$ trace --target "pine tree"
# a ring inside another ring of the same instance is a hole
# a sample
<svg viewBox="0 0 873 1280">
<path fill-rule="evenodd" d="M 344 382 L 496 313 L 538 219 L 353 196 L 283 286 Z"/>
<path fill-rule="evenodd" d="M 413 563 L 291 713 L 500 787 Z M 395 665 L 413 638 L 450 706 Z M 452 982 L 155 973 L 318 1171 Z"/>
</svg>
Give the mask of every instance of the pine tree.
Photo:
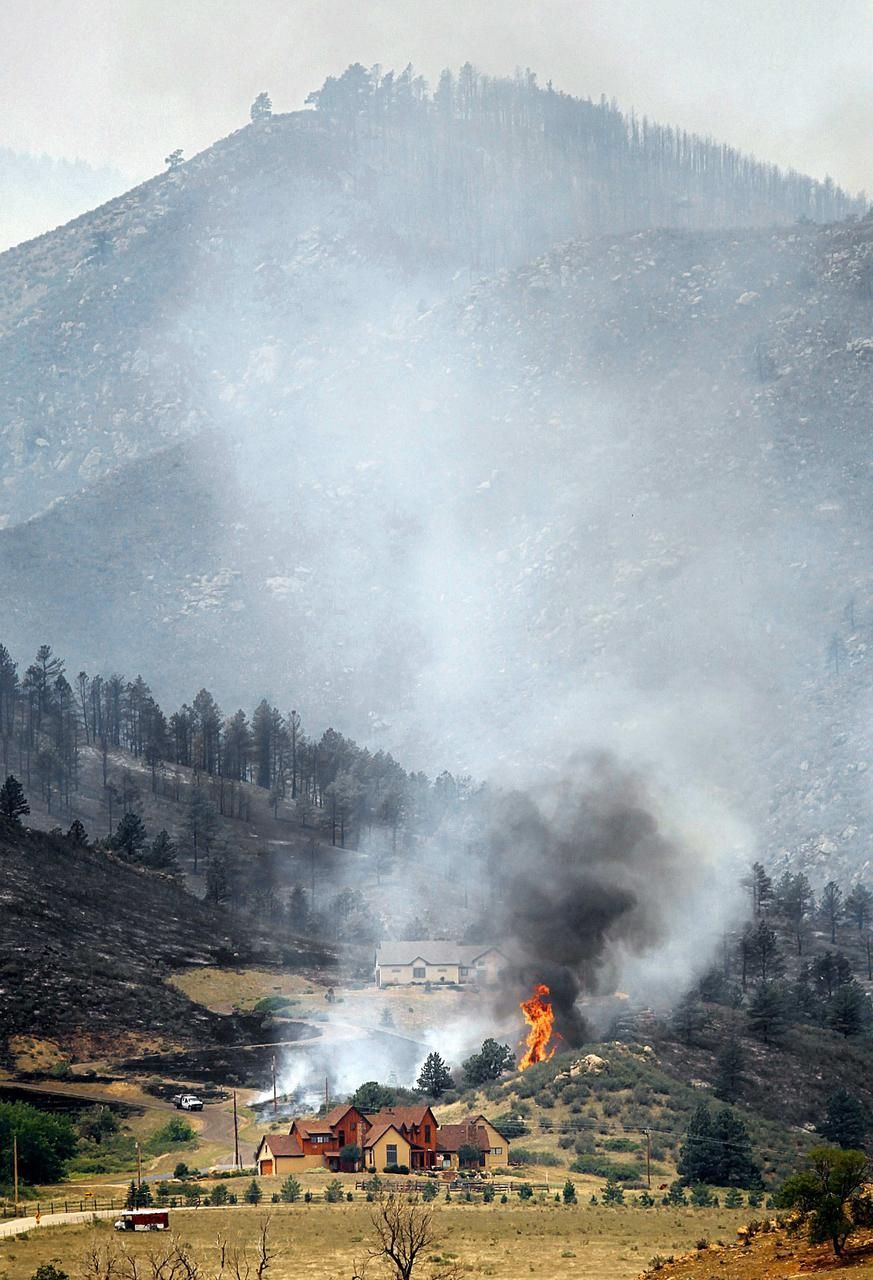
<svg viewBox="0 0 873 1280">
<path fill-rule="evenodd" d="M 743 1122 L 727 1107 L 721 1108 L 713 1117 L 705 1103 L 700 1103 L 690 1119 L 685 1141 L 681 1147 L 677 1168 L 683 1182 L 687 1184 L 714 1184 L 724 1186 L 751 1186 L 760 1183 L 760 1170 L 752 1158 L 750 1137 Z"/>
<path fill-rule="evenodd" d="M 734 1103 L 742 1090 L 742 1075 L 746 1057 L 738 1040 L 732 1036 L 726 1040 L 717 1057 L 717 1070 L 714 1085 L 714 1094 L 727 1103 Z"/>
<path fill-rule="evenodd" d="M 837 883 L 831 879 L 823 888 L 819 905 L 820 913 L 829 926 L 831 944 L 836 944 L 836 926 L 843 912 L 842 891 Z"/>
<path fill-rule="evenodd" d="M 175 873 L 178 869 L 177 849 L 175 844 L 167 831 L 163 828 L 157 835 L 148 850 L 142 856 L 143 863 L 151 868 Z"/>
<path fill-rule="evenodd" d="M 257 1180 L 253 1178 L 246 1190 L 244 1198 L 247 1203 L 255 1205 L 259 1204 L 263 1196 L 263 1192 Z"/>
<path fill-rule="evenodd" d="M 859 882 L 852 889 L 845 902 L 845 913 L 848 919 L 855 923 L 859 932 L 863 931 L 869 924 L 873 915 L 873 893 L 863 884 Z"/>
<path fill-rule="evenodd" d="M 671 1021 L 672 1027 L 684 1044 L 689 1045 L 694 1043 L 698 1034 L 707 1024 L 708 1019 L 706 1010 L 693 991 L 686 994 L 675 1008 Z"/>
<path fill-rule="evenodd" d="M 253 123 L 263 120 L 269 119 L 272 115 L 272 103 L 268 92 L 261 92 L 255 98 L 250 109 L 250 118 Z"/>
<path fill-rule="evenodd" d="M 287 913 L 288 925 L 292 932 L 305 932 L 309 918 L 309 909 L 307 892 L 300 884 L 296 884 L 289 895 L 287 905 Z"/>
<path fill-rule="evenodd" d="M 11 773 L 6 779 L 0 791 L 0 817 L 17 826 L 21 825 L 20 818 L 31 813 L 22 785 Z"/>
<path fill-rule="evenodd" d="M 284 1203 L 293 1203 L 300 1199 L 302 1193 L 300 1184 L 293 1175 L 289 1174 L 281 1186 L 279 1192 L 280 1200 Z"/>
<path fill-rule="evenodd" d="M 787 1000 L 785 991 L 781 984 L 774 982 L 762 982 L 756 989 L 749 1006 L 748 1013 L 749 1026 L 752 1033 L 766 1044 L 779 1039 L 787 1023 Z"/>
<path fill-rule="evenodd" d="M 142 818 L 136 813 L 128 812 L 122 817 L 110 842 L 113 849 L 130 861 L 139 860 L 147 835 Z"/>
<path fill-rule="evenodd" d="M 837 988 L 828 1008 L 828 1023 L 832 1029 L 847 1038 L 859 1035 L 869 1023 L 871 1011 L 870 1002 L 860 985 L 854 979 Z"/>
<path fill-rule="evenodd" d="M 758 916 L 766 912 L 773 898 L 773 885 L 771 877 L 766 873 L 762 864 L 757 862 L 753 864 L 750 881 L 753 897 L 754 914 Z"/>
<path fill-rule="evenodd" d="M 75 846 L 82 847 L 87 847 L 89 842 L 87 832 L 82 822 L 76 817 L 68 830 L 66 838 Z"/>
<path fill-rule="evenodd" d="M 417 1082 L 417 1087 L 433 1099 L 438 1099 L 448 1089 L 452 1088 L 454 1084 L 451 1072 L 444 1061 L 438 1053 L 434 1051 L 427 1056 L 419 1074 Z"/>
<path fill-rule="evenodd" d="M 845 1149 L 863 1150 L 870 1125 L 870 1115 L 860 1100 L 842 1087 L 828 1097 L 826 1118 L 819 1127 L 820 1133 L 828 1142 Z"/>
<path fill-rule="evenodd" d="M 232 871 L 229 855 L 222 851 L 217 851 L 210 859 L 206 875 L 206 889 L 205 894 L 206 900 L 216 905 L 222 904 L 230 900 L 232 887 Z"/>
</svg>

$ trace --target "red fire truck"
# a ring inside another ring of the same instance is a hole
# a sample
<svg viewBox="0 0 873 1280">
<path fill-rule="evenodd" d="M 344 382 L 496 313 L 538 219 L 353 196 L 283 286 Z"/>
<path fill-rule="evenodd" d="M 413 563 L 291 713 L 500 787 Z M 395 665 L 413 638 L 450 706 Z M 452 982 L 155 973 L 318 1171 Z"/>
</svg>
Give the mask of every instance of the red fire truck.
<svg viewBox="0 0 873 1280">
<path fill-rule="evenodd" d="M 125 1210 L 113 1224 L 116 1231 L 153 1231 L 169 1229 L 169 1212 L 165 1209 L 150 1209 L 143 1209 Z"/>
</svg>

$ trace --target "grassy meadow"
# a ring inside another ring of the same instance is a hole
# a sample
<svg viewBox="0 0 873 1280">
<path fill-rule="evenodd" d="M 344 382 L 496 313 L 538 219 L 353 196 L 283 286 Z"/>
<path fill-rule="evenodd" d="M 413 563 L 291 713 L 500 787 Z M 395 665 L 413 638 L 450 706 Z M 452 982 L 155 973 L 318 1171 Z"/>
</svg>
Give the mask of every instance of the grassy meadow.
<svg viewBox="0 0 873 1280">
<path fill-rule="evenodd" d="M 618 1280 L 638 1276 L 656 1255 L 678 1255 L 694 1249 L 702 1240 L 731 1242 L 750 1210 L 610 1207 L 533 1202 L 525 1205 L 514 1199 L 508 1204 L 477 1205 L 437 1202 L 434 1206 L 435 1242 L 424 1254 L 416 1274 L 426 1277 L 442 1261 L 455 1261 L 471 1276 L 498 1277 L 502 1280 L 526 1280 L 532 1274 Z M 353 1276 L 371 1238 L 370 1205 L 362 1201 L 332 1205 L 325 1203 L 172 1211 L 172 1228 L 210 1264 L 214 1259 L 216 1235 L 221 1232 L 237 1243 L 253 1242 L 264 1216 L 271 1217 L 270 1239 L 278 1254 L 268 1274 L 276 1280 L 338 1280 Z M 107 1222 L 91 1226 L 42 1226 L 25 1236 L 0 1241 L 0 1272 L 10 1280 L 29 1280 L 38 1266 L 51 1261 L 75 1278 L 88 1246 L 108 1247 L 122 1245 L 143 1257 L 167 1242 L 165 1237 L 149 1233 L 117 1235 Z"/>
</svg>

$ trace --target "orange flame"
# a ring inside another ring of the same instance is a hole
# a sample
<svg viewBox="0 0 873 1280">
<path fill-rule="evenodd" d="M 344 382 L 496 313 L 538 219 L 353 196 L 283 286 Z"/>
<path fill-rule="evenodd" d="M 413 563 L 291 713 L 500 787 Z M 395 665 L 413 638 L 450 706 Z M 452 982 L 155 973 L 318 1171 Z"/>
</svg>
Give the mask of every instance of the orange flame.
<svg viewBox="0 0 873 1280">
<path fill-rule="evenodd" d="M 557 1045 L 547 1050 L 548 1043 L 552 1036 L 554 1013 L 551 1003 L 547 998 L 551 994 L 548 986 L 540 984 L 531 998 L 519 1004 L 524 1018 L 530 1029 L 526 1039 L 527 1049 L 519 1064 L 519 1069 L 524 1070 L 537 1063 L 551 1059 L 555 1054 Z"/>
</svg>

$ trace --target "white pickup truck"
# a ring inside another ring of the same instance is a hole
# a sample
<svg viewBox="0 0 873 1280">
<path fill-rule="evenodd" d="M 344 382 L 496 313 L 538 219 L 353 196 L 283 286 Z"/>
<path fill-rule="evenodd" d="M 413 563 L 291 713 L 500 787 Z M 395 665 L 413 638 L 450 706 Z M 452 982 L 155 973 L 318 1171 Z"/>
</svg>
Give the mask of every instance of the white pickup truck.
<svg viewBox="0 0 873 1280">
<path fill-rule="evenodd" d="M 188 1111 L 203 1110 L 203 1101 L 195 1095 L 186 1093 L 173 1096 L 173 1102 L 177 1109 Z"/>
</svg>

